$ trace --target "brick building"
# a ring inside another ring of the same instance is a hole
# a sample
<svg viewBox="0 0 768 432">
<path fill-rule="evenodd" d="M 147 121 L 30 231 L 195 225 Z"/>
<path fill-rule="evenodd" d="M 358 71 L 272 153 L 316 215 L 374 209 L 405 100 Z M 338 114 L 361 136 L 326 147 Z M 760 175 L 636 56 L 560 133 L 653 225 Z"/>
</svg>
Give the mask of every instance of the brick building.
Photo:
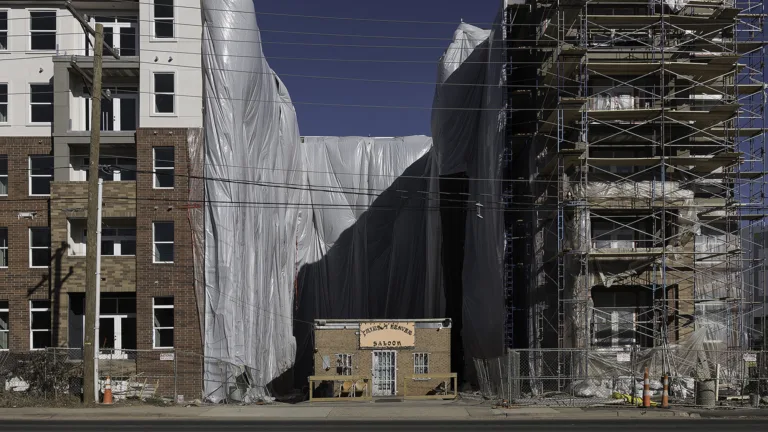
<svg viewBox="0 0 768 432">
<path fill-rule="evenodd" d="M 73 5 L 92 24 L 103 23 L 107 42 L 121 54 L 118 60 L 104 50 L 103 85 L 110 95 L 102 101 L 100 177 L 104 178 L 99 355 L 105 372 L 118 370 L 127 375 L 139 372 L 160 382 L 159 394 L 170 396 L 175 391 L 188 399 L 200 397 L 202 386 L 202 341 L 198 300 L 196 296 L 192 222 L 204 192 L 189 177 L 202 171 L 202 164 L 190 161 L 190 151 L 202 143 L 201 17 L 198 0 L 158 0 L 142 2 L 73 1 Z M 92 42 L 62 2 L 0 0 L 0 50 L 8 67 L 0 68 L 0 351 L 23 352 L 51 347 L 69 348 L 70 356 L 76 360 L 84 339 L 85 263 L 88 153 L 90 138 L 90 84 L 93 72 Z M 180 369 L 185 375 L 174 386 L 174 373 Z"/>
<path fill-rule="evenodd" d="M 314 327 L 314 376 L 337 379 L 344 376 L 370 377 L 372 396 L 405 396 L 403 389 L 407 386 L 409 396 L 429 395 L 443 390 L 439 387 L 444 380 L 440 377 L 451 373 L 451 330 L 452 324 L 450 319 L 420 319 L 416 320 L 389 320 L 377 322 L 354 320 L 316 320 Z M 335 394 L 329 389 L 329 395 Z"/>
</svg>

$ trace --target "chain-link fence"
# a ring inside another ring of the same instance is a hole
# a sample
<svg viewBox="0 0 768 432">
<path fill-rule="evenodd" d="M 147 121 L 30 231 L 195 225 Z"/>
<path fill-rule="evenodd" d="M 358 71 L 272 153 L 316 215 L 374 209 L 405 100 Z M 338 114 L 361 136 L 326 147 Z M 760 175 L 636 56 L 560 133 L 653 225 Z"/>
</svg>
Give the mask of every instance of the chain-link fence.
<svg viewBox="0 0 768 432">
<path fill-rule="evenodd" d="M 743 351 L 652 349 L 638 350 L 633 349 L 624 351 L 604 350 L 514 350 L 499 358 L 474 360 L 482 397 L 494 400 L 505 400 L 515 404 L 528 404 L 552 406 L 579 406 L 601 404 L 635 404 L 642 397 L 644 372 L 648 370 L 651 395 L 653 399 L 660 399 L 663 391 L 663 376 L 668 375 L 670 402 L 681 404 L 696 404 L 696 387 L 702 383 L 711 383 L 716 390 L 718 398 L 728 404 L 750 404 L 750 395 L 768 396 L 768 352 Z"/>
<path fill-rule="evenodd" d="M 117 402 L 128 400 L 162 400 L 179 403 L 198 402 L 235 403 L 250 402 L 246 396 L 250 389 L 247 368 L 216 359 L 207 358 L 199 354 L 175 350 L 101 350 L 98 363 L 99 389 L 102 394 L 108 376 L 110 380 L 113 397 Z M 8 396 L 28 396 L 43 400 L 83 398 L 83 349 L 50 348 L 46 350 L 25 352 L 0 352 L 0 392 Z M 212 364 L 232 373 L 223 374 L 221 382 L 211 383 L 210 387 L 225 389 L 225 397 L 211 401 L 206 399 L 203 393 L 204 384 L 203 371 L 205 363 Z"/>
</svg>

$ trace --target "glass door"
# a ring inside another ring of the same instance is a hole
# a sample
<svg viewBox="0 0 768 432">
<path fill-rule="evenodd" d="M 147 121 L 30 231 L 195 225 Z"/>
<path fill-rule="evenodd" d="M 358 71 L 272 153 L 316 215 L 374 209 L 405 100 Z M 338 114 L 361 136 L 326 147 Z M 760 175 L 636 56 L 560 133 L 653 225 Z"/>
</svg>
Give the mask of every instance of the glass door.
<svg viewBox="0 0 768 432">
<path fill-rule="evenodd" d="M 134 313 L 129 315 L 101 315 L 99 321 L 99 359 L 128 359 L 129 350 L 135 350 L 136 344 L 135 331 L 136 317 Z"/>
<path fill-rule="evenodd" d="M 138 18 L 134 16 L 126 16 L 110 17 L 97 16 L 90 18 L 91 26 L 95 28 L 95 24 L 100 22 L 104 27 L 104 33 L 105 43 L 114 48 L 122 56 L 136 56 L 138 44 Z M 87 57 L 92 55 L 91 50 L 93 43 L 93 38 L 87 35 L 86 52 Z"/>
<path fill-rule="evenodd" d="M 375 351 L 372 353 L 373 359 L 373 368 L 372 372 L 373 378 L 373 396 L 391 396 L 396 394 L 396 351 Z"/>
<path fill-rule="evenodd" d="M 110 88 L 111 99 L 102 98 L 101 105 L 102 103 L 101 131 L 135 131 L 138 125 L 138 88 Z M 88 98 L 85 109 L 86 130 L 91 130 L 90 127 L 92 101 Z"/>
</svg>

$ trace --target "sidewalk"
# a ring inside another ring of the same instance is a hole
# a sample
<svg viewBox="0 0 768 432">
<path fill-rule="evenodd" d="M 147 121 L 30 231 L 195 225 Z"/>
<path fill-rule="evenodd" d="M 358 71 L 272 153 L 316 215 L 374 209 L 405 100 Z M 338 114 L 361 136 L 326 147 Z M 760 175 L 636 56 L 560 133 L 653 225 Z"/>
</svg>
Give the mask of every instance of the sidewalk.
<svg viewBox="0 0 768 432">
<path fill-rule="evenodd" d="M 332 420 L 453 420 L 460 421 L 483 420 L 539 420 L 566 419 L 570 420 L 623 419 L 651 419 L 668 418 L 693 419 L 703 417 L 700 413 L 687 410 L 646 410 L 634 408 L 601 408 L 597 409 L 533 407 L 497 409 L 487 405 L 471 405 L 441 402 L 435 403 L 420 402 L 416 403 L 389 403 L 385 404 L 357 403 L 314 405 L 307 404 L 291 405 L 278 404 L 274 405 L 237 406 L 227 405 L 192 407 L 122 406 L 118 405 L 92 408 L 12 408 L 0 409 L 0 419 L 9 420 L 98 420 L 106 418 L 117 420 L 164 419 L 210 419 L 295 420 L 315 421 Z M 768 412 L 768 410 L 752 410 Z"/>
</svg>

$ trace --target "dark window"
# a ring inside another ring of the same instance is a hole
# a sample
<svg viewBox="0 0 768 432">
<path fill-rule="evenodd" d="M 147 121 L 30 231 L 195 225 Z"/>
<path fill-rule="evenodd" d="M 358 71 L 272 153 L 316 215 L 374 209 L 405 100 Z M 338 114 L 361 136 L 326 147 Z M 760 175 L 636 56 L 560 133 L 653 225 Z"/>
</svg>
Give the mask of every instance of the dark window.
<svg viewBox="0 0 768 432">
<path fill-rule="evenodd" d="M 8 228 L 0 228 L 0 267 L 8 267 Z"/>
<path fill-rule="evenodd" d="M 50 84 L 30 84 L 30 121 L 33 123 L 51 123 L 53 119 L 53 86 Z"/>
<path fill-rule="evenodd" d="M 30 228 L 30 267 L 48 267 L 50 260 L 50 235 L 49 228 L 45 227 L 37 227 L 33 228 Z"/>
<path fill-rule="evenodd" d="M 155 38 L 174 38 L 174 0 L 155 0 L 154 11 L 154 34 Z"/>
<path fill-rule="evenodd" d="M 0 196 L 8 195 L 8 162 L 7 155 L 0 155 Z"/>
<path fill-rule="evenodd" d="M 10 329 L 9 322 L 9 301 L 0 301 L 0 350 L 9 350 L 9 333 Z"/>
<path fill-rule="evenodd" d="M 46 300 L 34 300 L 30 302 L 30 315 L 31 349 L 44 349 L 50 346 L 51 313 L 50 308 L 50 302 Z"/>
<path fill-rule="evenodd" d="M 162 114 L 173 114 L 175 111 L 175 77 L 173 73 L 154 73 L 154 80 L 155 113 Z"/>
<path fill-rule="evenodd" d="M 8 11 L 0 11 L 0 50 L 8 50 Z"/>
<path fill-rule="evenodd" d="M 30 195 L 50 195 L 50 185 L 53 175 L 53 157 L 49 156 L 30 156 L 29 162 L 30 190 Z"/>
<path fill-rule="evenodd" d="M 57 11 L 30 11 L 30 30 L 31 42 L 30 46 L 32 50 L 38 50 L 53 51 L 57 49 L 56 36 L 57 24 L 56 19 Z"/>
<path fill-rule="evenodd" d="M 153 225 L 153 234 L 154 252 L 153 261 L 156 263 L 169 263 L 174 261 L 174 226 L 173 222 L 155 222 Z"/>
<path fill-rule="evenodd" d="M 5 83 L 0 83 L 0 123 L 8 123 L 8 85 Z"/>
<path fill-rule="evenodd" d="M 153 170 L 155 174 L 154 187 L 157 188 L 174 188 L 174 176 L 175 172 L 174 161 L 174 147 L 156 147 L 154 150 L 154 165 Z"/>
<path fill-rule="evenodd" d="M 174 338 L 174 306 L 172 297 L 157 297 L 153 299 L 153 348 L 173 348 Z"/>
</svg>

